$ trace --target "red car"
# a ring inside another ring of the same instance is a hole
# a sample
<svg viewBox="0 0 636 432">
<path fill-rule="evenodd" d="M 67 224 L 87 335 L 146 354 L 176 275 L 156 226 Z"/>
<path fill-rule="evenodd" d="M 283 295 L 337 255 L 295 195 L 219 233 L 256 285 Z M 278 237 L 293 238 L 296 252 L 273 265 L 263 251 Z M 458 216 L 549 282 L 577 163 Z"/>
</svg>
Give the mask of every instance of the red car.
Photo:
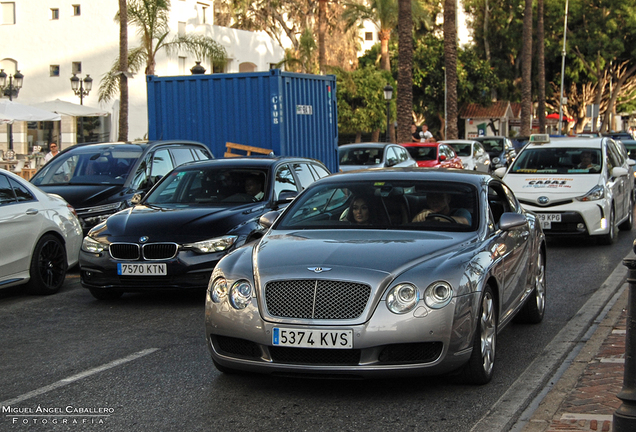
<svg viewBox="0 0 636 432">
<path fill-rule="evenodd" d="M 462 169 L 464 168 L 461 160 L 452 148 L 452 147 L 446 144 L 436 142 L 420 143 L 415 142 L 413 143 L 404 143 L 400 145 L 404 146 L 416 161 L 419 167 L 448 168 Z"/>
</svg>

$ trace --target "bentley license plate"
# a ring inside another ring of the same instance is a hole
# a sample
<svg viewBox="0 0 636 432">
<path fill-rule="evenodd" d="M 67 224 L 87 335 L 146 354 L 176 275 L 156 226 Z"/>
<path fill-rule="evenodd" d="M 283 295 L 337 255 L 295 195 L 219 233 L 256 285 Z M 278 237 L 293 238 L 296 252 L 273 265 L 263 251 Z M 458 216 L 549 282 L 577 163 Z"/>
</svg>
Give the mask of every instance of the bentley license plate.
<svg viewBox="0 0 636 432">
<path fill-rule="evenodd" d="M 118 275 L 129 276 L 163 276 L 167 275 L 167 267 L 165 263 L 117 263 L 117 271 Z"/>
<path fill-rule="evenodd" d="M 273 328 L 273 336 L 272 341 L 273 345 L 278 346 L 298 347 L 309 348 L 353 349 L 353 330 L 323 330 L 287 328 Z"/>
<path fill-rule="evenodd" d="M 554 214 L 538 213 L 537 215 L 541 223 L 542 228 L 545 229 L 551 229 L 551 223 L 554 222 L 561 222 L 561 214 Z"/>
</svg>

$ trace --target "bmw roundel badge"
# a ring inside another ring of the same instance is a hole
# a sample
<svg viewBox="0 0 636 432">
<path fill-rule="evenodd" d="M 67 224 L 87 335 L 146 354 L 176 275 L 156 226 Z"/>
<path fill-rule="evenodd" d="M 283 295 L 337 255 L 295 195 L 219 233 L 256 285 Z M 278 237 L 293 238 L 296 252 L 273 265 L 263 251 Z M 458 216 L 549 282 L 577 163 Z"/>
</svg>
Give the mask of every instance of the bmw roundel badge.
<svg viewBox="0 0 636 432">
<path fill-rule="evenodd" d="M 148 241 L 149 239 L 149 237 L 147 236 L 143 236 L 139 238 L 139 242 L 142 243 L 144 243 Z"/>
</svg>

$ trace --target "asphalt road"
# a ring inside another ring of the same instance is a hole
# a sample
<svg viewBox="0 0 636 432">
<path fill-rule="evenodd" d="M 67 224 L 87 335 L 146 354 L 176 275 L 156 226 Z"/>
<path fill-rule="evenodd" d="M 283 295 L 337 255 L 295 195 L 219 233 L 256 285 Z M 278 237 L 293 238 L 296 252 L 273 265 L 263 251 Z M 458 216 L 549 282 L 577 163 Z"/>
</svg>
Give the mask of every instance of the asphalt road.
<svg viewBox="0 0 636 432">
<path fill-rule="evenodd" d="M 514 388 L 532 363 L 545 356 L 544 350 L 567 324 L 581 315 L 580 311 L 616 269 L 622 267 L 622 259 L 630 252 L 636 231 L 619 233 L 618 243 L 611 246 L 599 246 L 587 241 L 550 241 L 548 245 L 548 307 L 544 322 L 538 325 L 511 325 L 499 335 L 495 377 L 489 385 L 479 387 L 465 386 L 446 378 L 399 379 L 354 381 L 276 378 L 256 375 L 223 375 L 215 370 L 205 344 L 203 321 L 203 294 L 127 294 L 115 302 L 97 301 L 79 285 L 77 272 L 70 274 L 61 292 L 49 297 L 26 296 L 16 290 L 0 292 L 0 430 L 5 431 L 201 431 L 206 430 L 229 431 L 471 431 L 478 423 L 488 431 L 488 412 L 506 402 L 508 388 Z M 542 384 L 523 390 L 527 399 L 541 390 Z"/>
</svg>

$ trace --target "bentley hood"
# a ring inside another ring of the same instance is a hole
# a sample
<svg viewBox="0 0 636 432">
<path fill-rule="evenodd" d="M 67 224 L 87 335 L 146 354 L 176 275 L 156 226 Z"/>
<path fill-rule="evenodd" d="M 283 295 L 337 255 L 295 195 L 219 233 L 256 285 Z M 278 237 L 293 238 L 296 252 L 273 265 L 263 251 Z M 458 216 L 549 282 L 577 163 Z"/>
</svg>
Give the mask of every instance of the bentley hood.
<svg viewBox="0 0 636 432">
<path fill-rule="evenodd" d="M 256 248 L 255 257 L 255 271 L 263 283 L 284 273 L 285 278 L 293 279 L 322 278 L 345 280 L 362 280 L 372 283 L 388 277 L 392 278 L 415 265 L 425 263 L 433 269 L 456 254 L 464 252 L 475 245 L 472 241 L 477 233 L 455 233 L 399 231 L 352 230 L 339 231 L 321 230 L 319 231 L 297 231 L 265 236 Z"/>
</svg>

